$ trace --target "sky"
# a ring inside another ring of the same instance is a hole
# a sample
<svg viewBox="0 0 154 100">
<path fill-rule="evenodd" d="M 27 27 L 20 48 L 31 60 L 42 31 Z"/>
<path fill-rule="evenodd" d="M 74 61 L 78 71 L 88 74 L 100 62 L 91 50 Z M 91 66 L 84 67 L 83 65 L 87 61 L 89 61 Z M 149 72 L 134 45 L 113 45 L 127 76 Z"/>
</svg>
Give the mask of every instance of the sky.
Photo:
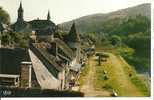
<svg viewBox="0 0 154 100">
<path fill-rule="evenodd" d="M 22 3 L 24 11 L 24 19 L 27 21 L 38 18 L 41 19 L 46 19 L 46 17 L 49 9 L 50 12 L 51 20 L 57 24 L 68 21 L 84 16 L 92 14 L 101 13 L 106 13 L 133 6 L 145 3 L 150 3 L 151 0 L 4 0 L 0 0 L 0 6 L 4 9 L 9 13 L 11 18 L 11 22 L 15 22 L 17 18 L 17 10 L 21 1 L 22 1 Z"/>
</svg>

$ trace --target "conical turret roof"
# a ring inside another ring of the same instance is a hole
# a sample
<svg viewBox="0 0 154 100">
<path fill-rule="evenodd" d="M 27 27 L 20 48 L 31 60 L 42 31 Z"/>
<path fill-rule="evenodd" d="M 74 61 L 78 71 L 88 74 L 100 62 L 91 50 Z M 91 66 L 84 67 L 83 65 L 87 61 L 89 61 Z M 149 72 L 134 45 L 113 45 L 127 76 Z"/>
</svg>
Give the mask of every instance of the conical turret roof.
<svg viewBox="0 0 154 100">
<path fill-rule="evenodd" d="M 72 26 L 69 33 L 68 38 L 69 42 L 79 42 L 80 40 L 79 34 L 77 33 L 76 28 L 75 22 L 73 22 Z"/>
<path fill-rule="evenodd" d="M 50 12 L 48 10 L 47 19 L 48 20 L 50 20 L 51 16 L 50 18 Z"/>
<path fill-rule="evenodd" d="M 20 5 L 18 11 L 23 11 L 22 4 L 22 2 L 20 2 Z"/>
</svg>

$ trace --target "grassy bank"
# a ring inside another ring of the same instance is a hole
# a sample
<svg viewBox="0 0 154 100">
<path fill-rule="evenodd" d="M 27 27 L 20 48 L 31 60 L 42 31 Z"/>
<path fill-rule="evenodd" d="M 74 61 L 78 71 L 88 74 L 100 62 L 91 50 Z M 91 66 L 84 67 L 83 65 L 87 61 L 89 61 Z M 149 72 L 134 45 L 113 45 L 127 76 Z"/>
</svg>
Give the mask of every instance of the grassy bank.
<svg viewBox="0 0 154 100">
<path fill-rule="evenodd" d="M 150 92 L 148 88 L 147 88 L 143 82 L 144 81 L 142 81 L 136 76 L 135 76 L 131 78 L 132 83 L 146 96 L 150 96 Z"/>
</svg>

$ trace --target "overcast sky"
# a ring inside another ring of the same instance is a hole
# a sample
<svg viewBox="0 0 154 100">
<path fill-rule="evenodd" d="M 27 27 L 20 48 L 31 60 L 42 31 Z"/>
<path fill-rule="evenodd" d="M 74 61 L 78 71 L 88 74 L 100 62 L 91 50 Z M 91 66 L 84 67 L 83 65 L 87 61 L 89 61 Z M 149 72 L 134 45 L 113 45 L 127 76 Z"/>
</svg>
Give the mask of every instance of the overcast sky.
<svg viewBox="0 0 154 100">
<path fill-rule="evenodd" d="M 145 3 L 148 3 L 152 0 L 22 0 L 22 4 L 24 9 L 24 18 L 25 20 L 29 20 L 36 19 L 36 18 L 45 19 L 47 15 L 48 10 L 50 10 L 51 18 L 51 20 L 55 22 L 56 24 L 68 21 L 79 17 L 91 14 L 100 13 L 106 13 L 129 7 Z M 19 6 L 21 0 L 0 0 L 0 6 L 1 6 L 10 14 L 12 23 L 13 22 L 15 22 L 17 18 L 17 10 Z"/>
</svg>

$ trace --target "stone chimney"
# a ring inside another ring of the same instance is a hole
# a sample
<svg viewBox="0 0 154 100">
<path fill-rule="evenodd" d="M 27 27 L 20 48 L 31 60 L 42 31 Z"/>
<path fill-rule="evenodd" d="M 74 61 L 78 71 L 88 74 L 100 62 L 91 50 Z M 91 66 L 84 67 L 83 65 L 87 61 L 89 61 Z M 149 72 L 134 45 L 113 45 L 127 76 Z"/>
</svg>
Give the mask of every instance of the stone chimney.
<svg viewBox="0 0 154 100">
<path fill-rule="evenodd" d="M 26 88 L 31 88 L 31 74 L 32 76 L 31 71 L 32 63 L 30 62 L 21 62 L 21 75 L 20 79 L 21 77 L 20 82 L 20 86 Z"/>
</svg>

